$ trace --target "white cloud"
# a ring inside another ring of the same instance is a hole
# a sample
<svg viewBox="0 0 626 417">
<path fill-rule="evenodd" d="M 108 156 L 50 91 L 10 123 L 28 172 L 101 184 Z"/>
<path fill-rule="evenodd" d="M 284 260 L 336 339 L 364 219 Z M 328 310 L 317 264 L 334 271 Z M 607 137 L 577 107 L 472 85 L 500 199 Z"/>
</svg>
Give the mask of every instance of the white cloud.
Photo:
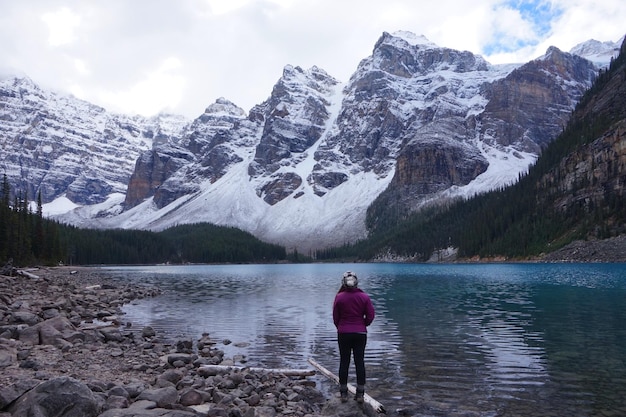
<svg viewBox="0 0 626 417">
<path fill-rule="evenodd" d="M 369 55 L 383 31 L 405 30 L 424 35 L 438 45 L 483 54 L 491 63 L 522 62 L 541 56 L 551 44 L 567 51 L 576 44 L 591 38 L 616 41 L 625 34 L 626 4 L 623 0 L 490 0 L 467 2 L 448 0 L 429 2 L 409 0 L 111 0 L 96 2 L 77 0 L 0 0 L 0 68 L 23 72 L 44 87 L 67 91 L 114 111 L 150 114 L 166 109 L 192 117 L 200 115 L 208 105 L 223 95 L 246 110 L 268 98 L 285 65 L 296 65 L 307 68 L 315 64 L 342 81 L 347 81 L 361 60 Z"/>
<path fill-rule="evenodd" d="M 84 60 L 76 58 L 75 60 L 74 58 L 74 66 L 77 72 L 82 75 L 89 75 L 90 71 L 89 72 L 88 66 Z"/>
<path fill-rule="evenodd" d="M 221 15 L 229 13 L 241 8 L 251 2 L 251 0 L 206 0 L 212 13 L 216 15 Z"/>
<path fill-rule="evenodd" d="M 53 46 L 59 46 L 71 43 L 76 40 L 75 30 L 79 25 L 81 21 L 81 18 L 67 7 L 64 7 L 54 12 L 47 12 L 42 15 L 41 20 L 48 26 L 49 32 L 48 43 Z"/>
<path fill-rule="evenodd" d="M 182 99 L 184 87 L 186 83 L 185 78 L 179 73 L 183 68 L 181 61 L 174 57 L 168 57 L 159 66 L 126 89 L 114 91 L 106 91 L 100 90 L 96 93 L 100 101 L 120 112 L 142 114 L 148 116 L 164 111 L 173 111 Z"/>
</svg>

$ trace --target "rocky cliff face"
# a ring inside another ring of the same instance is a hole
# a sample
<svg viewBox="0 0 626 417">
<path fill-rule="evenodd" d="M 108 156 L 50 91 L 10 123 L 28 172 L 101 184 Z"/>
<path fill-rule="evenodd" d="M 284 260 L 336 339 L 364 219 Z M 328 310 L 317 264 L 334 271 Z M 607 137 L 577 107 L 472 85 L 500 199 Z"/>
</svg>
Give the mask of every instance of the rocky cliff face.
<svg viewBox="0 0 626 417">
<path fill-rule="evenodd" d="M 621 60 L 614 62 L 615 68 L 609 77 L 605 74 L 600 87 L 574 112 L 573 117 L 580 121 L 577 126 L 580 136 L 589 143 L 580 147 L 565 158 L 552 170 L 540 179 L 539 188 L 545 192 L 557 209 L 565 211 L 575 208 L 592 212 L 595 207 L 612 207 L 626 195 L 626 42 L 623 42 Z"/>
<path fill-rule="evenodd" d="M 407 64 L 403 70 L 393 70 L 405 77 L 412 77 L 416 91 L 413 97 L 420 97 L 421 107 L 412 109 L 407 127 L 403 130 L 404 144 L 398 153 L 393 180 L 371 208 L 369 214 L 369 227 L 376 228 L 389 217 L 400 219 L 423 205 L 441 202 L 476 179 L 480 175 L 485 174 L 490 166 L 506 160 L 524 160 L 530 155 L 538 155 L 543 147 L 561 132 L 581 94 L 590 86 L 597 70 L 593 64 L 585 59 L 550 48 L 544 56 L 503 74 L 471 54 L 431 47 L 427 44 L 406 49 L 412 59 L 401 59 L 391 52 L 384 54 Z M 510 177 L 501 181 L 499 187 L 517 178 Z M 380 68 L 392 67 L 382 59 Z M 489 155 L 499 153 L 499 162 Z M 420 71 L 412 74 L 408 68 L 416 68 Z M 516 176 L 523 171 L 510 169 Z M 384 43 L 384 36 L 378 44 Z"/>
<path fill-rule="evenodd" d="M 485 191 L 514 181 L 562 128 L 581 93 L 589 86 L 598 69 L 588 60 L 551 48 L 543 57 L 524 65 L 494 66 L 470 52 L 438 47 L 424 38 L 405 32 L 390 34 L 385 32 L 345 85 L 320 69 L 286 66 L 268 99 L 250 110 L 249 114 L 224 98 L 216 101 L 198 118 L 190 122 L 169 118 L 145 119 L 111 115 L 93 105 L 27 88 L 19 94 L 6 80 L 0 85 L 3 137 L 18 138 L 27 150 L 10 158 L 11 176 L 16 183 L 20 170 L 32 173 L 25 182 L 31 191 L 45 190 L 45 202 L 64 195 L 82 206 L 61 216 L 64 221 L 89 227 L 126 227 L 160 229 L 176 224 L 204 221 L 243 228 L 263 239 L 303 251 L 353 241 L 366 235 L 365 212 L 378 196 L 376 217 L 383 218 L 393 212 L 402 216 L 430 202 Z M 125 200 L 118 207 L 92 205 L 115 193 L 125 192 Z M 6 156 L 17 146 L 7 138 L 2 144 Z"/>
<path fill-rule="evenodd" d="M 143 155 L 137 166 L 129 184 L 126 202 L 127 208 L 131 208 L 152 195 L 157 206 L 161 208 L 180 197 L 200 190 L 200 184 L 205 181 L 213 183 L 227 173 L 230 168 L 246 159 L 248 176 L 255 179 L 254 192 L 265 203 L 273 205 L 295 192 L 306 180 L 294 169 L 308 157 L 307 150 L 320 139 L 329 118 L 330 98 L 339 82 L 316 67 L 306 71 L 298 67 L 287 66 L 268 100 L 252 109 L 248 118 L 243 110 L 224 99 L 219 99 L 186 129 L 180 140 L 161 144 Z"/>
<path fill-rule="evenodd" d="M 574 107 L 597 73 L 597 69 L 589 60 L 563 52 L 554 47 L 550 47 L 545 55 L 514 70 L 504 78 L 484 87 L 484 92 L 488 101 L 483 112 L 477 116 L 477 121 L 480 125 L 480 139 L 486 143 L 496 143 L 500 145 L 514 145 L 517 149 L 538 154 L 545 145 L 553 140 L 562 130 L 566 124 Z"/>
<path fill-rule="evenodd" d="M 155 139 L 178 135 L 177 129 L 184 120 L 178 116 L 161 116 L 150 119 L 110 114 L 105 109 L 71 97 L 43 90 L 27 78 L 10 77 L 0 80 L 0 158 L 3 170 L 13 187 L 33 201 L 39 191 L 45 203 L 64 195 L 74 203 L 88 205 L 104 202 L 112 193 L 124 193 L 137 158 L 141 151 L 150 149 Z"/>
<path fill-rule="evenodd" d="M 572 154 L 561 162 L 556 170 L 543 178 L 543 186 L 552 186 L 553 195 L 558 196 L 553 203 L 558 209 L 565 210 L 577 206 L 590 210 L 595 205 L 602 206 L 612 203 L 608 199 L 626 195 L 626 120 L 622 120 L 588 146 Z M 564 177 L 561 173 L 565 173 Z"/>
<path fill-rule="evenodd" d="M 154 197 L 154 203 L 159 208 L 164 207 L 178 198 L 198 191 L 201 183 L 207 180 L 212 183 L 225 174 L 230 164 L 240 162 L 241 158 L 236 155 L 236 149 L 243 144 L 237 141 L 237 133 L 240 129 L 245 131 L 245 112 L 226 99 L 220 98 L 206 109 L 204 113 L 180 131 L 178 136 L 173 136 L 154 144 L 153 148 L 143 152 L 138 160 L 129 182 L 124 205 L 127 210 L 135 206 L 147 198 Z"/>
<path fill-rule="evenodd" d="M 253 161 L 249 164 L 248 173 L 251 177 L 263 177 L 256 189 L 258 195 L 267 203 L 273 205 L 295 192 L 299 189 L 306 179 L 294 169 L 305 160 L 311 147 L 319 141 L 326 128 L 330 115 L 330 109 L 332 97 L 339 82 L 317 67 L 305 71 L 298 67 L 286 66 L 282 77 L 275 86 L 269 99 L 257 109 L 257 115 L 263 120 L 261 138 L 256 148 Z"/>
</svg>

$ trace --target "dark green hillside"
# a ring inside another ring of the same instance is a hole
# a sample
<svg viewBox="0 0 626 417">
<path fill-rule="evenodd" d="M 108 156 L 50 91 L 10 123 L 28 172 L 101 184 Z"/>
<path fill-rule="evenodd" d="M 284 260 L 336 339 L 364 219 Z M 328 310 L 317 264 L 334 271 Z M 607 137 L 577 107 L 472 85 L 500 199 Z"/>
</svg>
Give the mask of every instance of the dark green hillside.
<svg viewBox="0 0 626 417">
<path fill-rule="evenodd" d="M 272 262 L 286 259 L 286 251 L 284 247 L 265 243 L 259 240 L 250 234 L 239 229 L 212 225 L 207 223 L 182 225 L 165 230 L 157 234 L 171 245 L 178 261 L 198 263 L 251 262 Z"/>
<path fill-rule="evenodd" d="M 37 212 L 33 213 L 26 198 L 19 196 L 12 203 L 9 199 L 11 192 L 5 175 L 0 195 L 0 268 L 10 260 L 14 266 L 38 264 L 79 264 L 83 265 L 102 264 L 149 264 L 169 262 L 174 263 L 252 263 L 284 261 L 287 257 L 285 247 L 262 242 L 250 234 L 237 229 L 206 224 L 198 224 L 177 226 L 158 233 L 148 231 L 115 229 L 111 230 L 82 229 L 65 225 L 43 218 L 39 198 Z"/>
<path fill-rule="evenodd" d="M 566 129 L 545 150 L 534 166 L 513 186 L 481 195 L 466 201 L 457 201 L 446 207 L 431 208 L 412 215 L 409 219 L 398 226 L 374 234 L 367 240 L 350 246 L 319 252 L 318 258 L 353 257 L 368 259 L 387 252 L 403 256 L 414 256 L 416 260 L 426 261 L 435 250 L 452 246 L 458 248 L 460 257 L 493 257 L 526 258 L 553 251 L 576 239 L 602 239 L 626 233 L 626 41 L 622 46 L 620 56 L 612 62 L 608 70 L 601 72 L 594 84 L 579 102 Z"/>
</svg>

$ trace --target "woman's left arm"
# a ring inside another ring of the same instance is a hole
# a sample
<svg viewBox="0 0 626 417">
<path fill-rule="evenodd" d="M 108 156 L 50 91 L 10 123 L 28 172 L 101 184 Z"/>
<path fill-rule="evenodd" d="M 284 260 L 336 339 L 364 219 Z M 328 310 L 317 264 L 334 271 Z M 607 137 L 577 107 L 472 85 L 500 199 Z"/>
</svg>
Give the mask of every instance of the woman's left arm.
<svg viewBox="0 0 626 417">
<path fill-rule="evenodd" d="M 365 325 L 368 326 L 371 324 L 375 317 L 375 311 L 372 303 L 370 297 L 369 299 L 369 295 L 367 298 L 365 316 Z"/>
</svg>

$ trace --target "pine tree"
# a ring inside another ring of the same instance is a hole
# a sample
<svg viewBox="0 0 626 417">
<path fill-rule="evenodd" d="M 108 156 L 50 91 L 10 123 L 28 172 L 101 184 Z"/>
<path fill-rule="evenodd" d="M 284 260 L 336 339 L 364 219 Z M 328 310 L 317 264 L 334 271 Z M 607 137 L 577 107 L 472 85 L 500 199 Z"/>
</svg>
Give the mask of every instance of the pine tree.
<svg viewBox="0 0 626 417">
<path fill-rule="evenodd" d="M 44 250 L 45 238 L 44 234 L 43 221 L 43 213 L 41 191 L 39 191 L 37 195 L 37 209 L 36 214 L 34 218 L 34 223 L 32 239 L 32 250 L 33 254 L 36 259 L 41 260 Z"/>
<path fill-rule="evenodd" d="M 2 186 L 0 190 L 0 262 L 4 262 L 9 256 L 9 225 L 11 214 L 9 202 L 10 202 L 10 187 L 6 173 L 3 176 Z"/>
</svg>

